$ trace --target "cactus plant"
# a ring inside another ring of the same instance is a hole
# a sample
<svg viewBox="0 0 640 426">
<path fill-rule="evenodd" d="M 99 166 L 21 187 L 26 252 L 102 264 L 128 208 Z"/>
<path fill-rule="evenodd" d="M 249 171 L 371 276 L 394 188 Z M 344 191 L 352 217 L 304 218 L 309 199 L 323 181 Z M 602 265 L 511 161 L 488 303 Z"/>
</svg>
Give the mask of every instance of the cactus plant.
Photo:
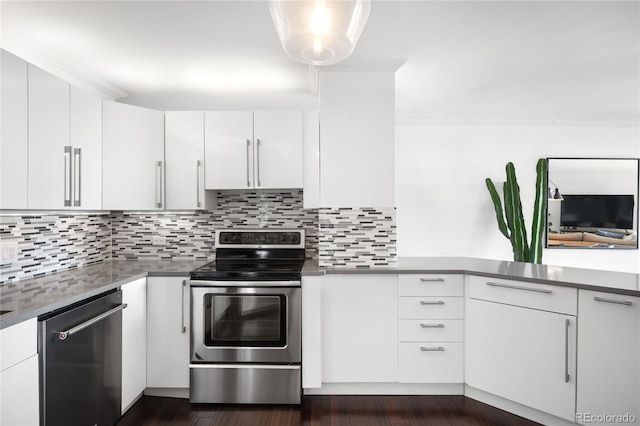
<svg viewBox="0 0 640 426">
<path fill-rule="evenodd" d="M 519 188 L 513 163 L 509 162 L 506 166 L 506 181 L 503 185 L 504 213 L 502 203 L 495 186 L 489 177 L 485 181 L 493 202 L 499 229 L 504 236 L 511 241 L 515 261 L 535 263 L 542 263 L 542 251 L 547 194 L 547 160 L 542 158 L 537 161 L 536 170 L 537 175 L 534 207 L 531 232 L 531 243 L 529 244 L 523 215 Z"/>
</svg>

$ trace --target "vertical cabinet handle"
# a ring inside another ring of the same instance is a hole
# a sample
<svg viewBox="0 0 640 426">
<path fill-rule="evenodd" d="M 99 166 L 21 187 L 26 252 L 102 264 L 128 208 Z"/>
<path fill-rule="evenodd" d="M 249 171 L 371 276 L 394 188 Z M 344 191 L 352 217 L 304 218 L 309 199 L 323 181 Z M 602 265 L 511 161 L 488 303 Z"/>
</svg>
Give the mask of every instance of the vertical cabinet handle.
<svg viewBox="0 0 640 426">
<path fill-rule="evenodd" d="M 64 149 L 64 206 L 67 207 L 71 206 L 71 199 L 72 169 L 71 165 L 72 159 L 72 146 L 65 146 Z"/>
<path fill-rule="evenodd" d="M 184 318 L 185 309 L 184 307 L 185 301 L 184 303 L 185 297 L 185 292 L 187 284 L 187 280 L 183 280 L 182 283 L 182 296 L 181 300 L 182 304 L 181 317 L 181 332 L 182 334 L 186 333 L 186 326 Z"/>
<path fill-rule="evenodd" d="M 256 156 L 256 162 L 257 182 L 257 186 L 260 187 L 261 185 L 260 164 L 260 140 L 258 137 L 257 141 Z"/>
<path fill-rule="evenodd" d="M 74 148 L 74 201 L 73 203 L 74 207 L 81 207 L 81 177 L 82 179 L 81 170 L 81 148 Z"/>
<path fill-rule="evenodd" d="M 201 161 L 197 159 L 196 169 L 197 167 L 196 179 L 197 177 L 197 187 L 196 185 L 197 191 L 197 195 L 196 202 L 197 208 L 201 208 L 201 202 L 200 193 L 201 191 L 200 186 L 201 166 Z"/>
<path fill-rule="evenodd" d="M 247 164 L 246 171 L 247 183 L 247 187 L 251 187 L 250 172 L 250 166 L 251 168 L 250 161 L 250 146 L 251 142 L 248 138 L 246 141 L 246 156 Z"/>
<path fill-rule="evenodd" d="M 162 208 L 162 204 L 163 182 L 163 172 L 162 167 L 163 161 L 156 161 L 156 175 L 157 179 L 156 192 L 156 204 L 157 208 Z"/>
<path fill-rule="evenodd" d="M 568 383 L 570 379 L 569 370 L 569 334 L 570 320 L 566 318 L 565 323 L 565 378 L 564 376 L 565 383 Z"/>
</svg>

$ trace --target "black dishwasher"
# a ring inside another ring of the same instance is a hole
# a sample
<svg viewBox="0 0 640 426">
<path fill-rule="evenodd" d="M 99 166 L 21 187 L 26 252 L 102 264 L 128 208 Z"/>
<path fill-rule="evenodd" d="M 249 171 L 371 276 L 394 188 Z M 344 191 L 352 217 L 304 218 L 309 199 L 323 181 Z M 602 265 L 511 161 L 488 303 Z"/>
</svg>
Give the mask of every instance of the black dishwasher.
<svg viewBox="0 0 640 426">
<path fill-rule="evenodd" d="M 91 426 L 112 426 L 119 420 L 121 412 L 122 340 L 122 311 L 126 306 L 122 301 L 122 291 L 115 289 L 53 312 L 38 317 L 39 357 L 41 375 L 40 388 L 40 413 L 42 426 L 84 425 Z"/>
</svg>

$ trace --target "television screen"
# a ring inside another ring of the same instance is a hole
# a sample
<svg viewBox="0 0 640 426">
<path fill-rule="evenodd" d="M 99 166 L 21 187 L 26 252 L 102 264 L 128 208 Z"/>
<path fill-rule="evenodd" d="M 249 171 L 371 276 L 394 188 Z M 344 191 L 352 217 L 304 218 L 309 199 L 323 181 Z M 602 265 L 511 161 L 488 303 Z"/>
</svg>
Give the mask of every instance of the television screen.
<svg viewBox="0 0 640 426">
<path fill-rule="evenodd" d="M 564 227 L 583 227 L 600 228 L 633 229 L 633 221 L 634 199 L 634 195 L 568 195 L 563 194 L 564 199 L 561 203 L 561 217 L 560 224 Z"/>
</svg>

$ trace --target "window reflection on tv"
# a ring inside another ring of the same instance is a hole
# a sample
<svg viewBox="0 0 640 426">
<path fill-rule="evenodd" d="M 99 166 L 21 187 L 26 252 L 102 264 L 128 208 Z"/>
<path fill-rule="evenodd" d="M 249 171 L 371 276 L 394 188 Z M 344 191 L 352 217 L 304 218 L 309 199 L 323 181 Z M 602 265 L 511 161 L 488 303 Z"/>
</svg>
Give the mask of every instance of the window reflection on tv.
<svg viewBox="0 0 640 426">
<path fill-rule="evenodd" d="M 567 228 L 605 228 L 629 230 L 633 228 L 634 195 L 569 195 L 563 194 L 564 199 L 561 203 L 561 215 L 560 226 Z"/>
</svg>

